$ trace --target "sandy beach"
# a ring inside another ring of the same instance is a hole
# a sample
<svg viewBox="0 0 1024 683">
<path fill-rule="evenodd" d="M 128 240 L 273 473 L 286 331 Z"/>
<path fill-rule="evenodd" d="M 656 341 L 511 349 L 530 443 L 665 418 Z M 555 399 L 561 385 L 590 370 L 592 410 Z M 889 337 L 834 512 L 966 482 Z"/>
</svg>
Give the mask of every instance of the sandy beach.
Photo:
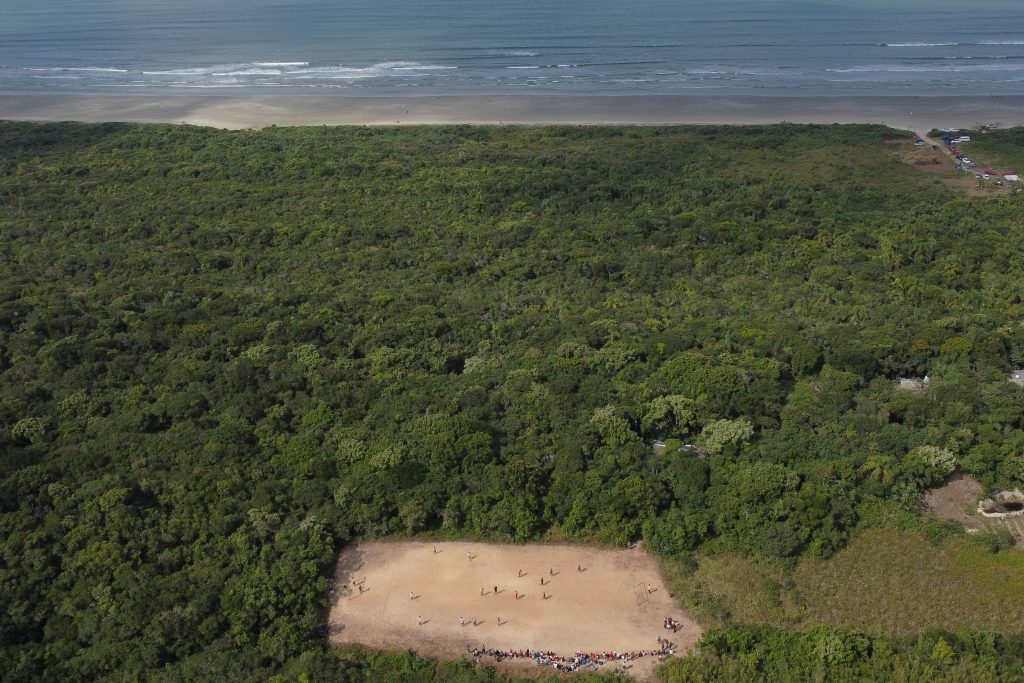
<svg viewBox="0 0 1024 683">
<path fill-rule="evenodd" d="M 0 92 L 0 120 L 177 123 L 232 129 L 262 128 L 270 126 L 462 124 L 505 124 L 528 125 L 555 124 L 760 124 L 786 122 L 803 123 L 882 123 L 896 128 L 919 131 L 937 127 L 968 127 L 995 122 L 1003 127 L 1024 125 L 1024 96 L 960 97 L 795 97 L 642 95 L 638 96 L 515 95 L 507 96 L 355 96 L 213 95 L 160 94 L 154 95 L 34 94 Z"/>
</svg>

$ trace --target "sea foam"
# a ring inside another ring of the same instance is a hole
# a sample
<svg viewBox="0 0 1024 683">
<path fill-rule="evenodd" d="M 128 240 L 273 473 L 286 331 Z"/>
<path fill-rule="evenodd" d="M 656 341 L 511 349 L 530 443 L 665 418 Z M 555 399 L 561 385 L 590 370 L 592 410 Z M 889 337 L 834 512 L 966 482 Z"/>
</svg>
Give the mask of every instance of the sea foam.
<svg viewBox="0 0 1024 683">
<path fill-rule="evenodd" d="M 28 67 L 25 69 L 29 71 L 52 72 L 86 72 L 109 73 L 128 73 L 127 69 L 100 67 Z"/>
<path fill-rule="evenodd" d="M 296 74 L 300 78 L 310 79 L 314 78 L 337 79 L 357 79 L 381 77 L 393 72 L 439 71 L 456 69 L 459 67 L 442 65 L 422 64 L 417 62 L 401 61 L 392 61 L 377 63 L 366 67 L 330 66 L 315 66 L 292 71 L 287 75 Z"/>
<path fill-rule="evenodd" d="M 902 48 L 933 47 L 953 46 L 958 45 L 958 43 L 948 42 L 933 43 L 919 42 L 907 42 L 905 43 L 889 43 L 883 44 L 887 47 Z"/>
<path fill-rule="evenodd" d="M 987 64 L 955 65 L 944 64 L 926 65 L 887 64 L 857 66 L 846 68 L 829 68 L 824 71 L 835 73 L 865 73 L 888 72 L 920 73 L 931 72 L 945 73 L 983 71 L 1013 71 L 1024 70 L 1024 64 L 988 63 Z"/>
</svg>

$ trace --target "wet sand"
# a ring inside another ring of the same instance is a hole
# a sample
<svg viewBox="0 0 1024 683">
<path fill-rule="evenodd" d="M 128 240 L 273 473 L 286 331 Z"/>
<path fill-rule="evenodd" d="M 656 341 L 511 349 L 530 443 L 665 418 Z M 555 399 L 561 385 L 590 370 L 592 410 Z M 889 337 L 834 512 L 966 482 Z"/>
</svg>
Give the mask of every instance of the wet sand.
<svg viewBox="0 0 1024 683">
<path fill-rule="evenodd" d="M 785 122 L 804 123 L 881 123 L 900 129 L 920 131 L 936 127 L 969 127 L 996 122 L 1003 127 L 1024 125 L 1024 96 L 963 97 L 792 97 L 655 95 L 593 96 L 559 95 L 379 96 L 205 95 L 163 94 L 146 95 L 34 94 L 0 92 L 0 120 L 179 123 L 234 129 L 259 128 L 273 126 L 459 124 L 505 124 L 528 125 L 557 124 L 761 124 Z"/>
</svg>

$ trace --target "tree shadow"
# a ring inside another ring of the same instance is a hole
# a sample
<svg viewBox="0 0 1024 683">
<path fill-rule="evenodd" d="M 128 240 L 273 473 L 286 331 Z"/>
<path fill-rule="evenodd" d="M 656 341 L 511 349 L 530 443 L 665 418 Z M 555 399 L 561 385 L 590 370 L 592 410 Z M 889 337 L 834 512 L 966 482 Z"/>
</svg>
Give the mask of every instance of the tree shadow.
<svg viewBox="0 0 1024 683">
<path fill-rule="evenodd" d="M 358 576 L 358 572 L 365 564 L 365 553 L 354 545 L 345 550 L 339 555 L 334 576 L 336 588 L 343 597 L 353 597 L 370 590 L 364 586 L 366 577 Z"/>
</svg>

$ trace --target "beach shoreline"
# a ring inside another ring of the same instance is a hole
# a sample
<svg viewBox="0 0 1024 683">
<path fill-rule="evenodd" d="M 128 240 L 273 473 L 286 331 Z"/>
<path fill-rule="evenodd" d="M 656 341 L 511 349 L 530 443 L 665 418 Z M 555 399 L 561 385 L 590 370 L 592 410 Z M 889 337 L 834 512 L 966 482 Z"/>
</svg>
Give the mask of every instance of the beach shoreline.
<svg viewBox="0 0 1024 683">
<path fill-rule="evenodd" d="M 1005 128 L 1024 125 L 1024 96 L 953 97 L 773 96 L 624 95 L 463 95 L 367 96 L 192 94 L 85 94 L 0 92 L 0 120 L 163 123 L 186 124 L 228 129 L 256 129 L 274 126 L 369 125 L 431 125 L 454 124 L 489 125 L 627 125 L 813 123 L 817 124 L 878 123 L 905 130 L 920 131 L 938 127 L 970 127 L 994 122 Z"/>
</svg>

